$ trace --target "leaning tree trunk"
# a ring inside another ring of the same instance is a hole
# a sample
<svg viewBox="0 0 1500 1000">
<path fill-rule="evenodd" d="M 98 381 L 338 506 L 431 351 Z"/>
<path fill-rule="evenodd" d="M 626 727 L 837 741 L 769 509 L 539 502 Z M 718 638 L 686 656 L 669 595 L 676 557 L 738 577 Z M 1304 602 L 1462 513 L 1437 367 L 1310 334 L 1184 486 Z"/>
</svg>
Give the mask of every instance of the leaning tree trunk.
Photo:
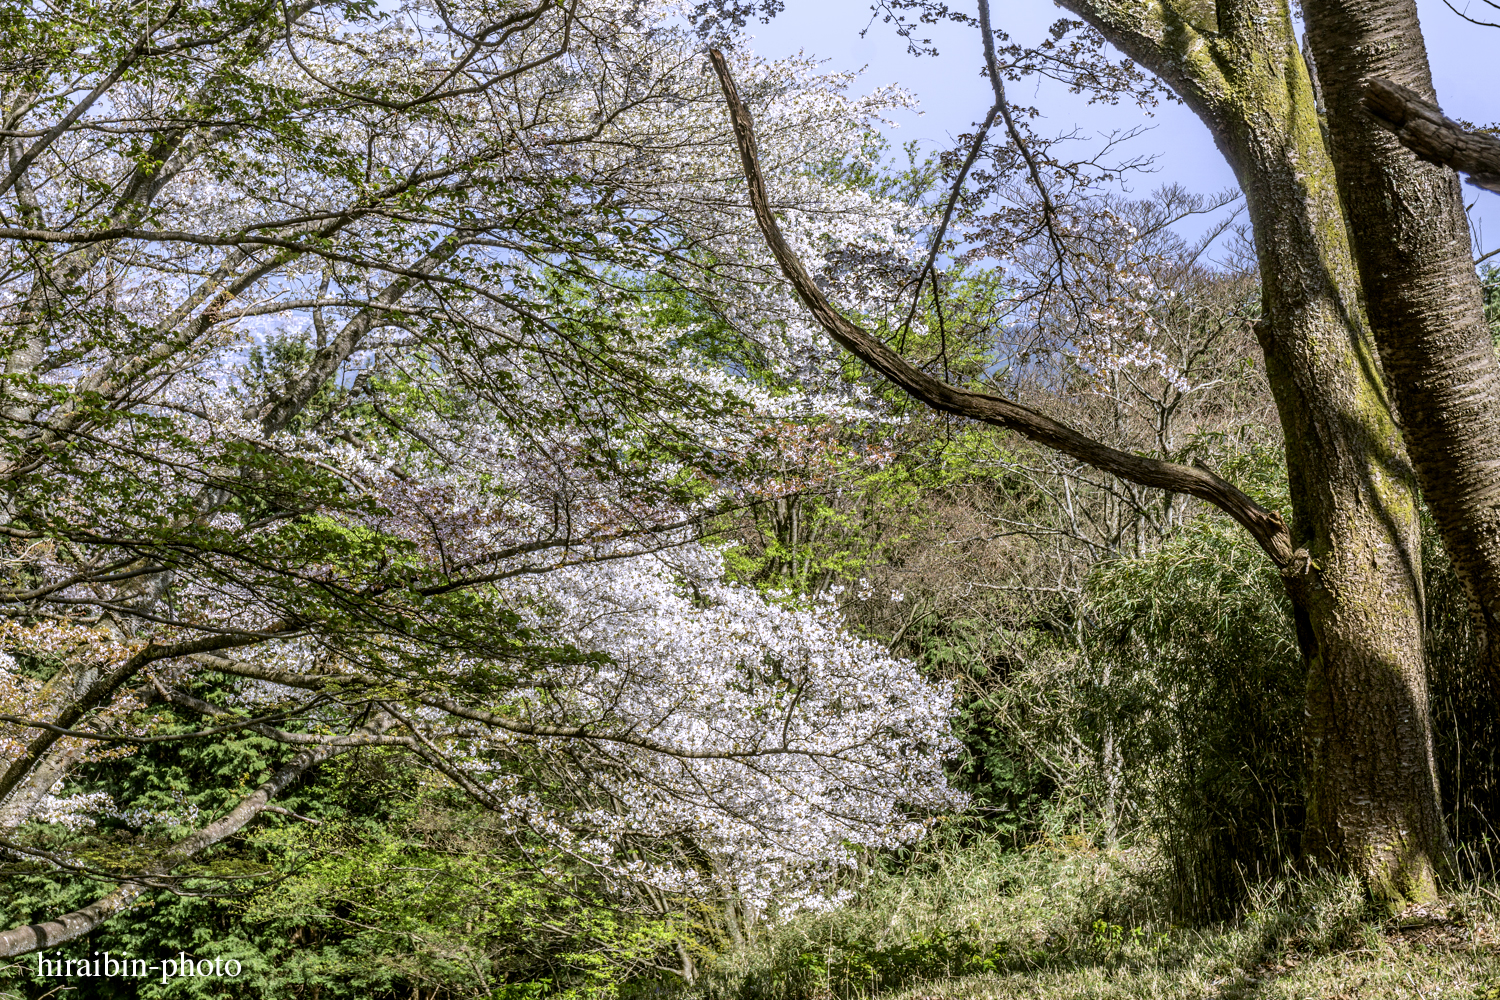
<svg viewBox="0 0 1500 1000">
<path fill-rule="evenodd" d="M 1395 402 L 1408 451 L 1451 560 L 1469 596 L 1483 643 L 1482 664 L 1493 689 L 1500 690 L 1500 370 L 1485 319 L 1459 180 L 1451 168 L 1421 161 L 1360 105 L 1367 81 L 1376 77 L 1403 86 L 1425 101 L 1436 101 L 1414 0 L 1303 0 L 1310 44 L 1327 111 L 1327 134 L 1363 286 L 1368 317 Z"/>
<path fill-rule="evenodd" d="M 1308 822 L 1303 851 L 1361 874 L 1374 895 L 1390 899 L 1428 899 L 1448 850 L 1438 797 L 1423 655 L 1423 600 L 1415 485 L 1364 315 L 1334 173 L 1323 139 L 1310 80 L 1283 0 L 1062 0 L 1121 49 L 1166 81 L 1207 124 L 1246 192 L 1262 277 L 1264 317 L 1258 328 L 1268 374 L 1285 432 L 1295 542 L 1312 556 L 1305 572 L 1286 574 L 1307 667 Z"/>
</svg>

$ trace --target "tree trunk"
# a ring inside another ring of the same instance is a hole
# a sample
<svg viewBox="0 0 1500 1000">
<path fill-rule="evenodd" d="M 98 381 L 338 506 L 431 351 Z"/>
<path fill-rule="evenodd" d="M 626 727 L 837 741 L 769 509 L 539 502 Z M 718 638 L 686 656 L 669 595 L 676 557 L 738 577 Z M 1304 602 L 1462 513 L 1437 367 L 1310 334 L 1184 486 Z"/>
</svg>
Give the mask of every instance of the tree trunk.
<svg viewBox="0 0 1500 1000">
<path fill-rule="evenodd" d="M 1366 322 L 1331 161 L 1324 144 L 1307 67 L 1296 43 L 1285 0 L 1179 4 L 1174 0 L 1061 0 L 1120 48 L 1170 84 L 1207 123 L 1246 191 L 1260 261 L 1265 317 L 1257 327 L 1285 434 L 1294 527 L 1288 539 L 1280 518 L 1258 508 L 1217 476 L 1198 480 L 1178 466 L 1129 458 L 1005 399 L 956 389 L 921 373 L 833 308 L 779 232 L 756 160 L 751 124 L 719 52 L 711 52 L 728 100 L 757 219 L 778 262 L 812 315 L 835 340 L 930 407 L 1001 425 L 1134 482 L 1194 493 L 1236 517 L 1283 568 L 1307 665 L 1308 824 L 1304 852 L 1361 875 L 1374 896 L 1392 900 L 1431 898 L 1448 849 L 1439 804 L 1423 655 L 1423 596 L 1415 485 Z"/>
<path fill-rule="evenodd" d="M 1285 572 L 1307 666 L 1308 823 L 1303 852 L 1361 875 L 1374 896 L 1390 899 L 1430 899 L 1449 848 L 1439 805 L 1423 656 L 1423 600 L 1415 485 L 1362 308 L 1357 274 L 1310 81 L 1284 0 L 1222 0 L 1208 19 L 1198 6 L 1135 0 L 1063 0 L 1120 48 L 1171 85 L 1207 124 L 1246 192 L 1263 282 L 1264 317 L 1257 328 L 1285 434 L 1291 495 L 1293 544 L 1311 554 L 1306 570 Z"/>
<path fill-rule="evenodd" d="M 297 755 L 225 814 L 170 848 L 165 855 L 136 876 L 134 881 L 124 881 L 113 890 L 87 906 L 42 923 L 22 925 L 0 933 L 0 957 L 11 957 L 53 947 L 89 933 L 105 921 L 133 905 L 167 875 L 209 848 L 219 844 L 268 809 L 268 803 L 317 765 L 350 750 L 353 746 L 332 745 L 309 748 Z M 395 720 L 382 709 L 357 730 L 357 734 L 377 736 L 389 729 Z"/>
<path fill-rule="evenodd" d="M 1412 461 L 1448 552 L 1471 601 L 1490 685 L 1500 690 L 1500 370 L 1485 319 L 1459 179 L 1449 167 L 1422 162 L 1361 106 L 1367 80 L 1378 77 L 1412 90 L 1421 100 L 1436 101 L 1414 0 L 1304 0 L 1309 40 L 1323 92 L 1329 145 L 1361 275 L 1368 316 Z"/>
</svg>

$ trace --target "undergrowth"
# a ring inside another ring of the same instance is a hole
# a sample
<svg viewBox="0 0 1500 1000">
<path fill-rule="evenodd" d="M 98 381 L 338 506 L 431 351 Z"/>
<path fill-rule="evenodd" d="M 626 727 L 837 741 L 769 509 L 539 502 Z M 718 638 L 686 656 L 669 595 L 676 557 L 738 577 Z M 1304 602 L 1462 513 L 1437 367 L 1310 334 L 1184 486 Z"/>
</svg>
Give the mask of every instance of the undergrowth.
<svg viewBox="0 0 1500 1000">
<path fill-rule="evenodd" d="M 693 990 L 702 1000 L 853 1000 L 864 997 L 945 998 L 1290 998 L 1443 1000 L 1500 1000 L 1500 895 L 1491 881 L 1452 884 L 1440 905 L 1392 914 L 1369 903 L 1355 880 L 1313 871 L 1245 887 L 1247 902 L 1235 919 L 1193 927 L 1172 924 L 1164 884 L 1171 867 L 1148 848 L 1100 849 L 1077 837 L 1050 838 L 1023 851 L 988 841 L 962 843 L 951 837 L 897 863 L 872 864 L 858 876 L 855 902 L 844 910 L 802 914 L 764 925 L 739 948 L 722 956 Z"/>
</svg>

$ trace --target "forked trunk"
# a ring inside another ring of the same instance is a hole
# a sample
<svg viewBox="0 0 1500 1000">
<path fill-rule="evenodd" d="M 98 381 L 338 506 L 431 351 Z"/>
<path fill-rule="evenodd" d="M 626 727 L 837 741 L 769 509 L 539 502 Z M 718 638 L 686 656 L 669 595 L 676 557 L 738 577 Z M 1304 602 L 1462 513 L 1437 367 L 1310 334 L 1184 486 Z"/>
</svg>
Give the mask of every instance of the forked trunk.
<svg viewBox="0 0 1500 1000">
<path fill-rule="evenodd" d="M 1312 88 L 1284 0 L 1143 5 L 1135 0 L 1064 0 L 1123 50 L 1171 84 L 1210 128 L 1246 194 L 1261 270 L 1265 316 L 1257 328 L 1285 434 L 1291 495 L 1293 544 L 1311 555 L 1305 570 L 1286 573 L 1308 671 L 1306 730 L 1309 798 L 1304 853 L 1360 874 L 1376 897 L 1421 900 L 1435 895 L 1434 875 L 1446 862 L 1448 846 L 1439 804 L 1423 655 L 1423 599 L 1415 483 L 1366 321 L 1333 169 L 1318 120 Z"/>
<path fill-rule="evenodd" d="M 1500 691 L 1500 372 L 1483 308 L 1459 179 L 1450 168 L 1420 161 L 1360 107 L 1365 81 L 1377 77 L 1405 86 L 1427 101 L 1436 100 L 1414 0 L 1304 0 L 1308 34 L 1326 104 L 1329 143 L 1363 285 L 1369 320 L 1395 401 L 1404 436 L 1423 491 L 1475 613 L 1491 688 Z"/>
</svg>

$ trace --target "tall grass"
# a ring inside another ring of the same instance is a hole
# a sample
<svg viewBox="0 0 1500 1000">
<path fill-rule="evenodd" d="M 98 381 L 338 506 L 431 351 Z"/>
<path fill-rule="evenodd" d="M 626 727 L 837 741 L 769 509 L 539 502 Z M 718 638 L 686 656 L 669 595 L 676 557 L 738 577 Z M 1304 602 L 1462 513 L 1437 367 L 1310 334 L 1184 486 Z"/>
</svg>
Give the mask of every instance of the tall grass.
<svg viewBox="0 0 1500 1000">
<path fill-rule="evenodd" d="M 1043 841 L 1024 851 L 1006 848 L 997 840 L 967 840 L 950 830 L 908 857 L 872 863 L 856 878 L 857 903 L 838 912 L 801 914 L 757 929 L 740 947 L 720 957 L 693 991 L 704 1000 L 853 1000 L 873 996 L 947 997 L 1157 997 L 1454 998 L 1481 1000 L 1500 996 L 1500 892 L 1483 878 L 1454 885 L 1441 908 L 1393 915 L 1369 904 L 1356 880 L 1320 871 L 1289 874 L 1248 883 L 1239 917 L 1187 926 L 1170 922 L 1171 899 L 1162 891 L 1174 876 L 1159 847 L 1098 849 L 1080 838 Z"/>
</svg>

